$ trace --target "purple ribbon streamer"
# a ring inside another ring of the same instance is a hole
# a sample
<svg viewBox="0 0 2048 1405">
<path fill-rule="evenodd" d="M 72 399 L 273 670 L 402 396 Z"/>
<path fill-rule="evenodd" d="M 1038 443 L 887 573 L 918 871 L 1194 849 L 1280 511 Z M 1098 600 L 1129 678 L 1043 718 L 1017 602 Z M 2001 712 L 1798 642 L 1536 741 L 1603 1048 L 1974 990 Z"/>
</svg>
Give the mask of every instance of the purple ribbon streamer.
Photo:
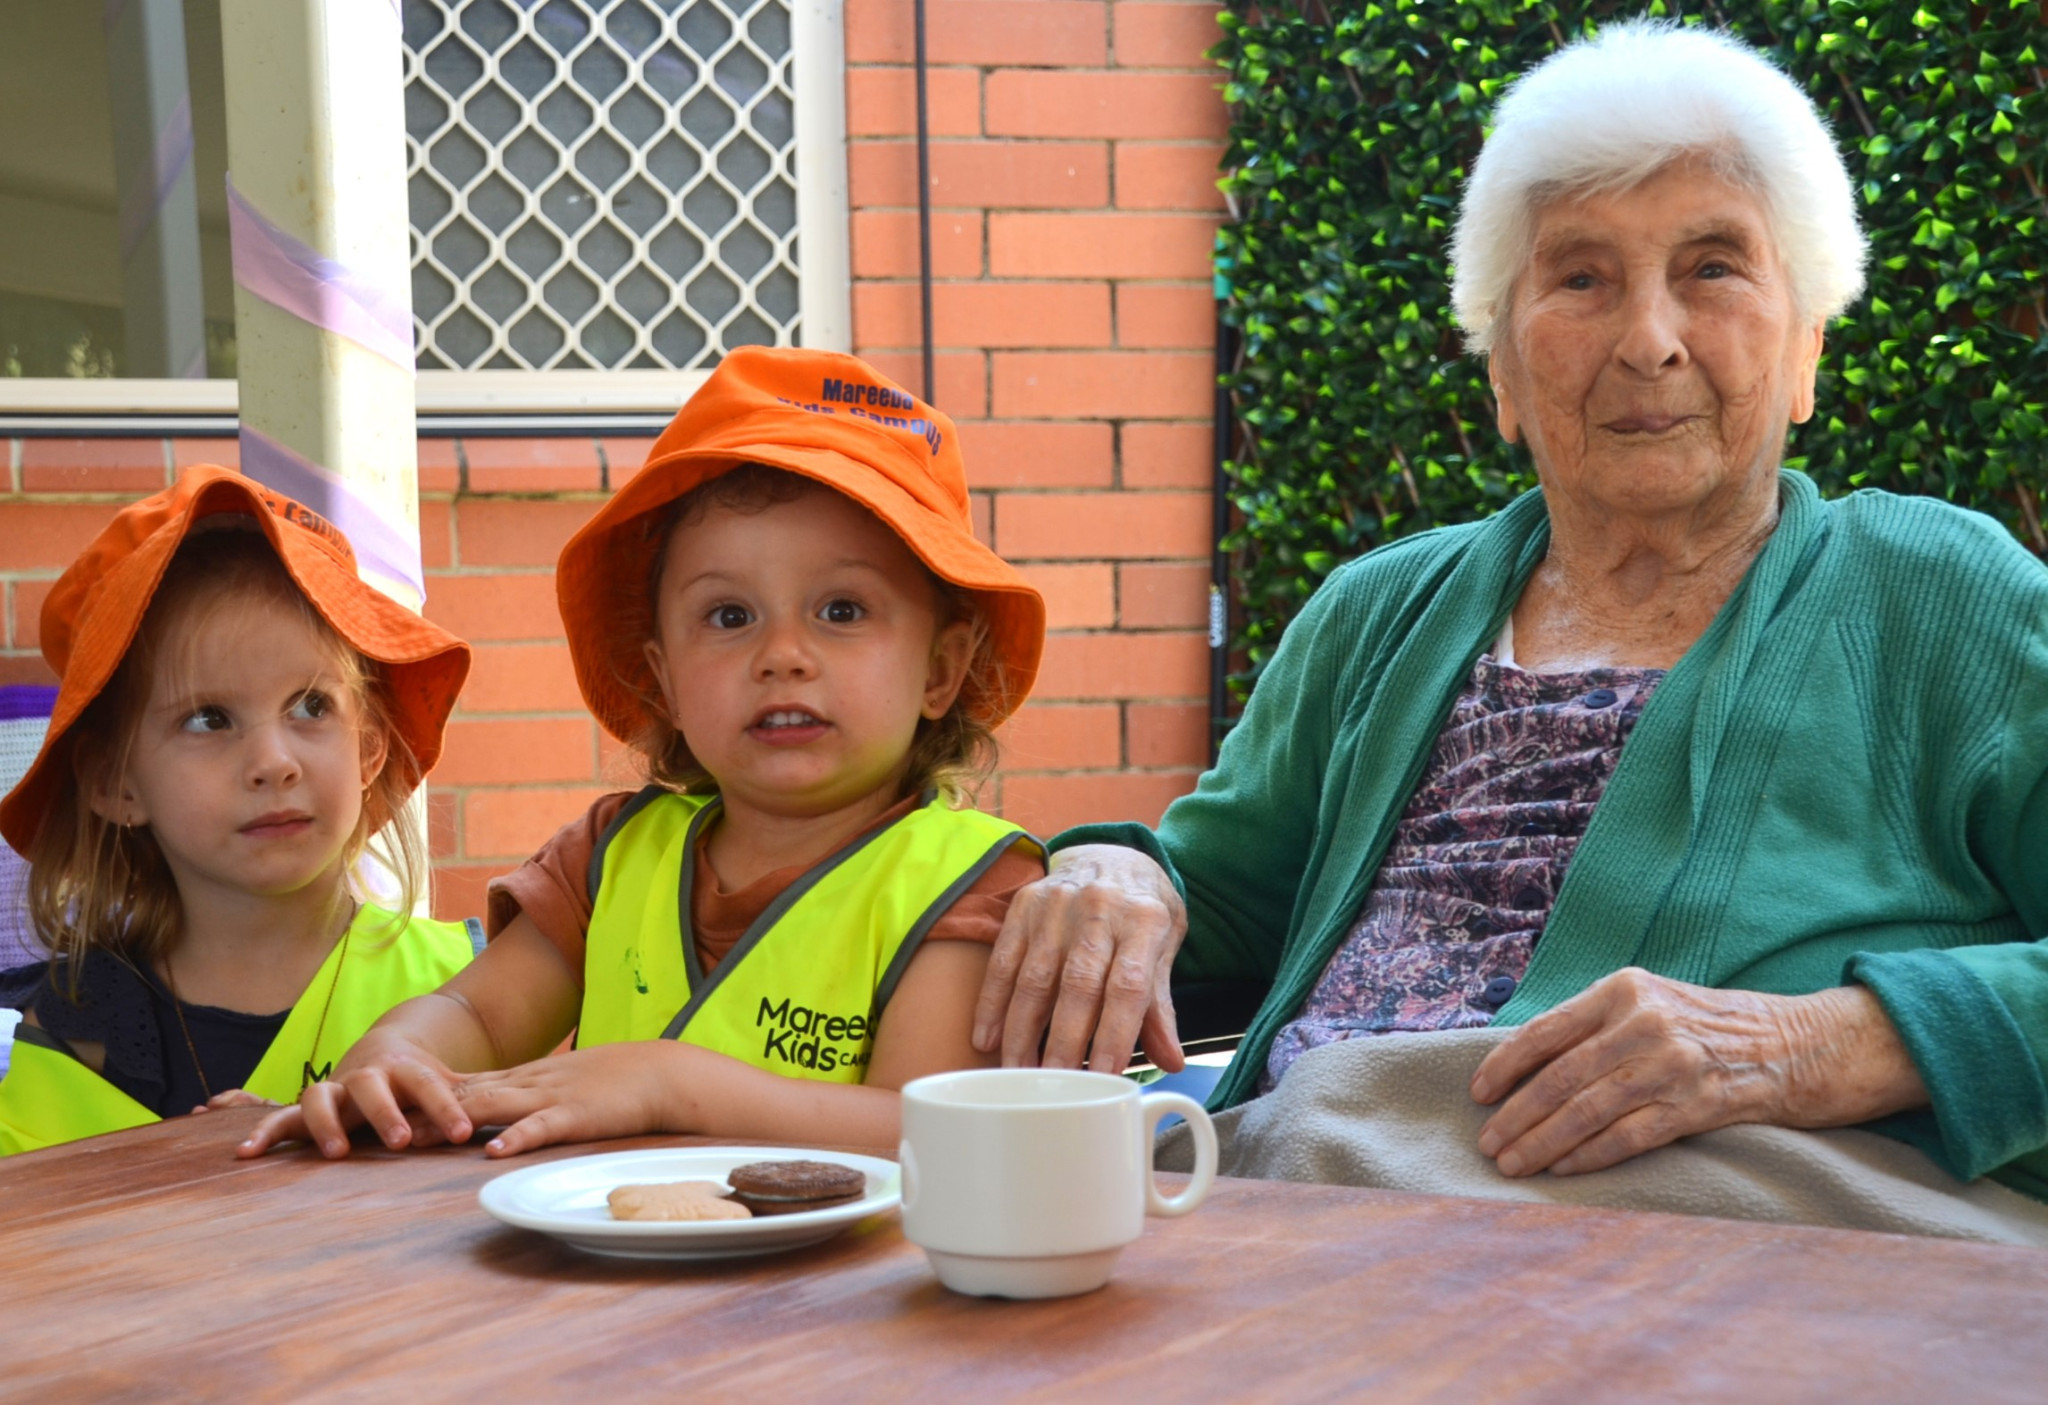
<svg viewBox="0 0 2048 1405">
<path fill-rule="evenodd" d="M 156 136 L 148 182 L 137 181 L 124 193 L 119 214 L 119 234 L 122 263 L 127 262 L 151 225 L 155 223 L 179 178 L 191 163 L 194 140 L 189 93 L 182 95 Z"/>
<path fill-rule="evenodd" d="M 341 478 L 244 423 L 239 431 L 241 469 L 246 475 L 314 510 L 341 531 L 348 539 L 358 559 L 384 575 L 411 585 L 424 599 L 425 592 L 419 540 L 391 522 Z"/>
<path fill-rule="evenodd" d="M 396 299 L 370 278 L 314 250 L 266 219 L 239 193 L 229 175 L 227 189 L 234 281 L 256 296 L 325 331 L 348 338 L 409 371 L 415 368 L 410 298 Z"/>
</svg>

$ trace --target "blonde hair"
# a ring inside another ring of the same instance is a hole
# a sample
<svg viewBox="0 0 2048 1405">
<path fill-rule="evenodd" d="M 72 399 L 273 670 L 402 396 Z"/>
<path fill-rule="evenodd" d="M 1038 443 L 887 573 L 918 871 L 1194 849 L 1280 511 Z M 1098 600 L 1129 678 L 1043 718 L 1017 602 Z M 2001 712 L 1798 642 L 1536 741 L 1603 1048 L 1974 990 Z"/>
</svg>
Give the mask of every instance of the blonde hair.
<svg viewBox="0 0 2048 1405">
<path fill-rule="evenodd" d="M 951 707 L 942 717 L 918 721 L 899 798 L 934 791 L 953 804 L 966 803 L 995 768 L 998 750 L 992 720 L 998 700 L 1006 696 L 1003 671 L 986 617 L 972 594 L 945 581 L 919 562 L 935 593 L 940 628 L 962 621 L 971 627 L 967 677 Z M 751 515 L 815 491 L 833 491 L 815 480 L 784 470 L 748 462 L 694 488 L 661 511 L 641 518 L 653 561 L 645 589 L 645 626 L 651 639 L 658 630 L 658 596 L 670 539 L 678 526 L 699 520 L 715 507 Z M 644 726 L 631 743 L 652 782 L 679 793 L 716 793 L 717 782 L 701 767 L 672 721 L 663 694 L 640 680 L 621 679 L 640 701 Z"/>
<path fill-rule="evenodd" d="M 395 725 L 386 673 L 343 640 L 299 590 L 264 536 L 246 519 L 223 515 L 184 540 L 168 566 L 135 638 L 112 677 L 71 730 L 70 753 L 74 785 L 59 787 L 28 849 L 27 907 L 34 932 L 55 961 L 66 963 L 70 992 L 75 998 L 85 952 L 99 948 L 131 963 L 152 963 L 174 948 L 183 933 L 183 915 L 171 869 L 147 826 L 121 826 L 99 815 L 89 801 L 125 773 L 144 713 L 157 663 L 190 637 L 197 622 L 229 600 L 259 597 L 291 608 L 331 653 L 344 685 L 359 706 L 364 753 L 381 737 L 386 760 L 364 792 L 362 812 L 343 853 L 343 873 L 353 869 L 381 830 L 378 859 L 398 880 L 394 934 L 426 889 L 426 856 L 411 824 L 393 824 L 418 781 L 419 765 Z"/>
</svg>

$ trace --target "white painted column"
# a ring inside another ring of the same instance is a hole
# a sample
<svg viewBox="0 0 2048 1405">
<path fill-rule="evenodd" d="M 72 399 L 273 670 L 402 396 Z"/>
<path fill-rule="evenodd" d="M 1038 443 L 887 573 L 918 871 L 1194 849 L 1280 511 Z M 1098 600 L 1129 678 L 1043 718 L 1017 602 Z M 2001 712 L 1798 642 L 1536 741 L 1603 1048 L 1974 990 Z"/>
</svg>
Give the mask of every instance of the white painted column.
<svg viewBox="0 0 2048 1405">
<path fill-rule="evenodd" d="M 844 0 L 791 0 L 791 62 L 796 66 L 793 171 L 797 196 L 800 344 L 808 348 L 851 352 L 850 205 L 846 130 Z"/>
<path fill-rule="evenodd" d="M 415 608 L 422 600 L 418 537 L 415 378 L 411 354 L 409 224 L 406 185 L 401 31 L 396 0 L 221 0 L 231 208 L 234 232 L 243 470 L 330 516 L 351 537 L 364 578 Z"/>
<path fill-rule="evenodd" d="M 416 610 L 424 600 L 418 527 L 416 430 L 401 30 L 397 0 L 221 0 L 243 472 L 328 516 L 350 537 L 363 579 Z M 423 785 L 394 824 L 410 829 L 421 853 L 428 851 Z"/>
<path fill-rule="evenodd" d="M 181 0 L 115 0 L 104 11 L 116 180 L 125 326 L 124 376 L 148 378 L 201 378 L 207 371 L 198 218 L 192 159 L 193 133 Z"/>
</svg>

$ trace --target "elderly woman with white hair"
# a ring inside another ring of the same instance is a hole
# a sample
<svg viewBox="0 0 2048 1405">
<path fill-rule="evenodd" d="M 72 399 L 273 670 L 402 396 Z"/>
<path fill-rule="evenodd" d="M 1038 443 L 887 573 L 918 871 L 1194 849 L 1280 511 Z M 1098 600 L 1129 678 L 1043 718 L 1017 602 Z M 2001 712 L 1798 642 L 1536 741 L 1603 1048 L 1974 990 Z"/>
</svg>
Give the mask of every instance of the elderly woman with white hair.
<svg viewBox="0 0 2048 1405">
<path fill-rule="evenodd" d="M 1864 250 L 1846 172 L 1814 107 L 1784 75 L 1738 41 L 1699 30 L 1630 23 L 1559 52 L 1510 90 L 1469 182 L 1456 230 L 1454 301 L 1472 350 L 1486 357 L 1502 435 L 1529 445 L 1540 486 L 1489 519 L 1402 539 L 1336 571 L 1292 623 L 1213 770 L 1152 829 L 1093 825 L 1058 836 L 1050 875 L 1014 902 L 977 1015 L 976 1041 L 1007 1061 L 1123 1068 L 1139 1038 L 1165 1068 L 1181 1062 L 1167 980 L 1250 982 L 1267 993 L 1211 1104 L 1227 1108 L 1275 1088 L 1305 1051 L 1394 1032 L 1511 1028 L 1470 1076 L 1479 1149 L 1505 1176 L 1596 1171 L 1696 1133 L 1746 1122 L 1820 1129 L 1865 1124 L 1921 1148 L 1958 1179 L 1992 1175 L 2040 1198 L 2048 1185 L 2048 752 L 2048 573 L 1990 520 L 1937 501 L 1863 492 L 1831 503 L 1780 463 L 1789 428 L 1812 415 L 1824 327 L 1861 292 Z"/>
</svg>

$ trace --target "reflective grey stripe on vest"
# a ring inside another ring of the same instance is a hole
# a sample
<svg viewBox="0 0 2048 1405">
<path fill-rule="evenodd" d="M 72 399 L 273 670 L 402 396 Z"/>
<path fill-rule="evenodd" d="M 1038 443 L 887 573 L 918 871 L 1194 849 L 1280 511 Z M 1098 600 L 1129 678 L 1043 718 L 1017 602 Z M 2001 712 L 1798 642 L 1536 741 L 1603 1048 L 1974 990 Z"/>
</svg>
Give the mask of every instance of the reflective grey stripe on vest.
<svg viewBox="0 0 2048 1405">
<path fill-rule="evenodd" d="M 832 871 L 897 824 L 917 813 L 914 808 L 889 825 L 864 833 L 798 877 L 765 908 L 707 978 L 698 959 L 691 918 L 691 903 L 696 845 L 703 820 L 719 807 L 716 799 L 697 813 L 686 836 L 678 894 L 680 932 L 692 994 L 685 1006 L 673 1018 L 660 1036 L 665 1039 L 676 1039 L 713 992 L 799 899 Z"/>
<path fill-rule="evenodd" d="M 676 1039 L 725 979 L 801 898 L 833 871 L 894 826 L 887 826 L 864 833 L 798 877 L 761 912 L 708 978 L 699 961 L 691 913 L 696 848 L 702 828 L 721 806 L 715 795 L 692 817 L 685 836 L 677 901 L 680 940 L 692 996 L 662 1031 L 662 1039 Z M 1043 843 L 1020 829 L 1001 838 L 942 893 L 915 922 L 886 969 L 874 995 L 869 1019 L 878 1019 L 911 960 L 932 927 L 1016 842 L 1029 840 L 1043 848 Z M 650 784 L 632 797 L 601 833 L 587 871 L 587 888 L 594 910 L 602 880 L 604 859 L 612 840 L 650 803 L 674 792 Z M 918 813 L 936 797 L 929 789 L 920 798 L 920 804 L 893 823 L 899 823 Z"/>
<path fill-rule="evenodd" d="M 879 1019 L 909 963 L 932 927 L 1012 846 L 1023 840 L 1044 846 L 1027 832 L 1019 830 L 1001 838 L 957 880 L 929 906 L 916 922 L 884 973 L 875 993 L 870 1017 L 871 1021 Z"/>
<path fill-rule="evenodd" d="M 587 896 L 594 910 L 602 880 L 604 859 L 611 843 L 629 822 L 655 800 L 674 793 L 660 786 L 650 784 L 629 799 L 602 832 L 593 850 L 586 874 Z"/>
<path fill-rule="evenodd" d="M 50 1031 L 39 1026 L 31 1026 L 24 1021 L 15 1027 L 14 1042 L 36 1046 L 83 1064 L 83 1061 L 69 1043 Z"/>
</svg>

